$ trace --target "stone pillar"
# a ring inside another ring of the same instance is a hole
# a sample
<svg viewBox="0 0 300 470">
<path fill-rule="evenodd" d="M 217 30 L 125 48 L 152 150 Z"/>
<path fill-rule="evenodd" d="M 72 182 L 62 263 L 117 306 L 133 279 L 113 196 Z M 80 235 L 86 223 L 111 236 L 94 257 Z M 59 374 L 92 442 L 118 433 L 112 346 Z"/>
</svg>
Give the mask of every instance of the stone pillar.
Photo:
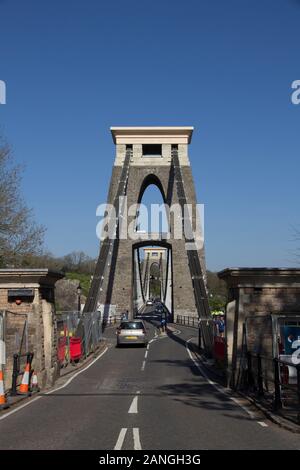
<svg viewBox="0 0 300 470">
<path fill-rule="evenodd" d="M 235 387 L 241 362 L 243 342 L 243 330 L 248 324 L 247 347 L 251 352 L 258 353 L 273 358 L 277 353 L 277 344 L 273 342 L 277 332 L 273 331 L 273 326 L 280 317 L 287 316 L 300 320 L 300 269 L 294 268 L 228 268 L 218 273 L 219 278 L 226 282 L 229 294 L 229 301 L 226 308 L 226 331 L 227 353 L 227 379 L 230 386 Z"/>
<path fill-rule="evenodd" d="M 113 139 L 116 146 L 116 155 L 107 202 L 112 203 L 115 197 L 125 157 L 126 148 L 128 144 L 133 150 L 130 166 L 127 187 L 127 200 L 128 208 L 134 204 L 139 204 L 146 188 L 151 184 L 155 184 L 161 192 L 162 198 L 167 205 L 179 204 L 179 201 L 171 156 L 172 145 L 177 145 L 187 203 L 194 207 L 193 224 L 195 228 L 195 215 L 196 197 L 193 179 L 188 154 L 188 146 L 191 140 L 193 127 L 139 127 L 135 128 L 119 127 L 111 128 Z M 100 303 L 114 305 L 118 313 L 125 309 L 131 310 L 133 295 L 133 250 L 139 246 L 145 246 L 145 240 L 138 236 L 136 240 L 128 239 L 120 239 L 116 241 L 112 261 L 105 274 L 102 289 L 99 294 Z M 174 225 L 171 220 L 171 237 L 166 239 L 158 239 L 158 243 L 149 238 L 149 245 L 159 245 L 172 250 L 172 284 L 173 296 L 168 285 L 168 304 L 172 306 L 173 314 L 186 313 L 197 316 L 198 312 L 195 304 L 194 289 L 189 266 L 185 240 L 174 237 Z M 146 151 L 143 156 L 144 146 L 161 146 L 161 154 L 149 155 Z M 202 266 L 202 270 L 205 278 L 205 269 L 204 250 L 202 247 L 198 253 Z M 134 221 L 136 214 L 128 217 L 128 224 Z"/>
<path fill-rule="evenodd" d="M 32 366 L 38 375 L 39 385 L 43 387 L 52 385 L 58 372 L 57 359 L 57 347 L 54 288 L 56 281 L 64 277 L 61 273 L 52 272 L 47 269 L 0 269 L 0 310 L 4 312 L 5 320 L 5 326 L 4 337 L 6 345 L 6 363 L 4 368 L 6 389 L 10 387 L 13 367 L 13 354 L 19 353 L 22 334 L 26 332 L 22 347 L 21 353 L 33 352 L 34 356 Z"/>
</svg>

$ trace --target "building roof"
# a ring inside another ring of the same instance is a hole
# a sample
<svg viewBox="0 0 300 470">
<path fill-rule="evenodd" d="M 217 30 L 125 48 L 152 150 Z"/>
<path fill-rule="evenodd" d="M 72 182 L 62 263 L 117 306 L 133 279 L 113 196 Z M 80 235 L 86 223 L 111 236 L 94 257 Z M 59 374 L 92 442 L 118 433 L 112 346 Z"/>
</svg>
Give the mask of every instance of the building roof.
<svg viewBox="0 0 300 470">
<path fill-rule="evenodd" d="M 18 283 L 22 284 L 33 283 L 50 284 L 54 284 L 58 280 L 63 278 L 64 274 L 60 272 L 56 271 L 52 271 L 46 268 L 33 269 L 27 268 L 7 268 L 5 269 L 0 269 L 0 284 Z"/>
<path fill-rule="evenodd" d="M 249 286 L 254 285 L 256 286 L 261 285 L 300 285 L 300 268 L 278 267 L 240 267 L 238 268 L 227 268 L 219 272 L 218 273 L 218 277 L 226 282 L 228 286 L 249 285 Z"/>
</svg>

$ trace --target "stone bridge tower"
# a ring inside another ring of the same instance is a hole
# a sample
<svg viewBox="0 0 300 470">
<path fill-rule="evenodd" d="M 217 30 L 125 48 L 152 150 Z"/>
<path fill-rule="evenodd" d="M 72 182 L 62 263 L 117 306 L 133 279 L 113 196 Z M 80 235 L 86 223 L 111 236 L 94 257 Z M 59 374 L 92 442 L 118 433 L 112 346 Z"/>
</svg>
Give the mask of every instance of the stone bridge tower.
<svg viewBox="0 0 300 470">
<path fill-rule="evenodd" d="M 111 131 L 116 150 L 116 155 L 108 195 L 108 203 L 112 204 L 120 211 L 119 196 L 127 196 L 127 207 L 141 202 L 144 191 L 150 184 L 154 184 L 159 188 L 164 202 L 170 206 L 174 204 L 182 206 L 187 203 L 193 206 L 193 215 L 189 223 L 195 224 L 195 213 L 196 197 L 188 151 L 193 131 L 193 127 L 112 127 Z M 117 312 L 127 309 L 132 313 L 133 307 L 134 259 L 134 250 L 139 247 L 144 247 L 153 244 L 167 248 L 172 252 L 172 314 L 187 314 L 205 317 L 209 314 L 205 284 L 205 271 L 204 248 L 186 249 L 191 245 L 186 238 L 174 239 L 174 224 L 175 216 L 170 216 L 170 237 L 165 234 L 149 234 L 147 239 L 137 229 L 134 240 L 120 238 L 120 224 L 117 228 L 117 238 L 113 241 L 106 239 L 101 245 L 100 253 L 88 299 L 84 311 L 95 310 L 99 304 L 106 306 L 106 311 L 114 305 Z M 137 214 L 130 214 L 128 218 L 128 225 L 136 220 Z M 202 238 L 198 232 L 192 242 Z M 182 224 L 184 219 L 180 218 Z"/>
</svg>

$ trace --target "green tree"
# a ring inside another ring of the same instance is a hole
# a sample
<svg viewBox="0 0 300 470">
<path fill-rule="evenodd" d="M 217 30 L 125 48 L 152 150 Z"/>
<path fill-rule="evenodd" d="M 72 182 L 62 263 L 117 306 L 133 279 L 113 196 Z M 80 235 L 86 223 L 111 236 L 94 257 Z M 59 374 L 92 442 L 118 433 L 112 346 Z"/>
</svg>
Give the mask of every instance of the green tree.
<svg viewBox="0 0 300 470">
<path fill-rule="evenodd" d="M 212 310 L 219 310 L 224 309 L 227 301 L 227 292 L 226 283 L 218 277 L 217 273 L 211 271 L 207 271 L 207 281 L 208 293 L 209 303 Z"/>
</svg>

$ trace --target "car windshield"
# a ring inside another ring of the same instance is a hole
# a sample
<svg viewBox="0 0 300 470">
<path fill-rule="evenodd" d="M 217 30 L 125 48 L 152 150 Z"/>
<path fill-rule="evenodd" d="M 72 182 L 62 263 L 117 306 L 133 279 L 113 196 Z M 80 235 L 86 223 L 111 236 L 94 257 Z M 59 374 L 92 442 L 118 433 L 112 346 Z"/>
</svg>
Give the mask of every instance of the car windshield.
<svg viewBox="0 0 300 470">
<path fill-rule="evenodd" d="M 120 324 L 120 328 L 123 329 L 143 329 L 144 327 L 142 322 L 139 322 L 133 321 L 131 322 L 123 322 Z"/>
</svg>

